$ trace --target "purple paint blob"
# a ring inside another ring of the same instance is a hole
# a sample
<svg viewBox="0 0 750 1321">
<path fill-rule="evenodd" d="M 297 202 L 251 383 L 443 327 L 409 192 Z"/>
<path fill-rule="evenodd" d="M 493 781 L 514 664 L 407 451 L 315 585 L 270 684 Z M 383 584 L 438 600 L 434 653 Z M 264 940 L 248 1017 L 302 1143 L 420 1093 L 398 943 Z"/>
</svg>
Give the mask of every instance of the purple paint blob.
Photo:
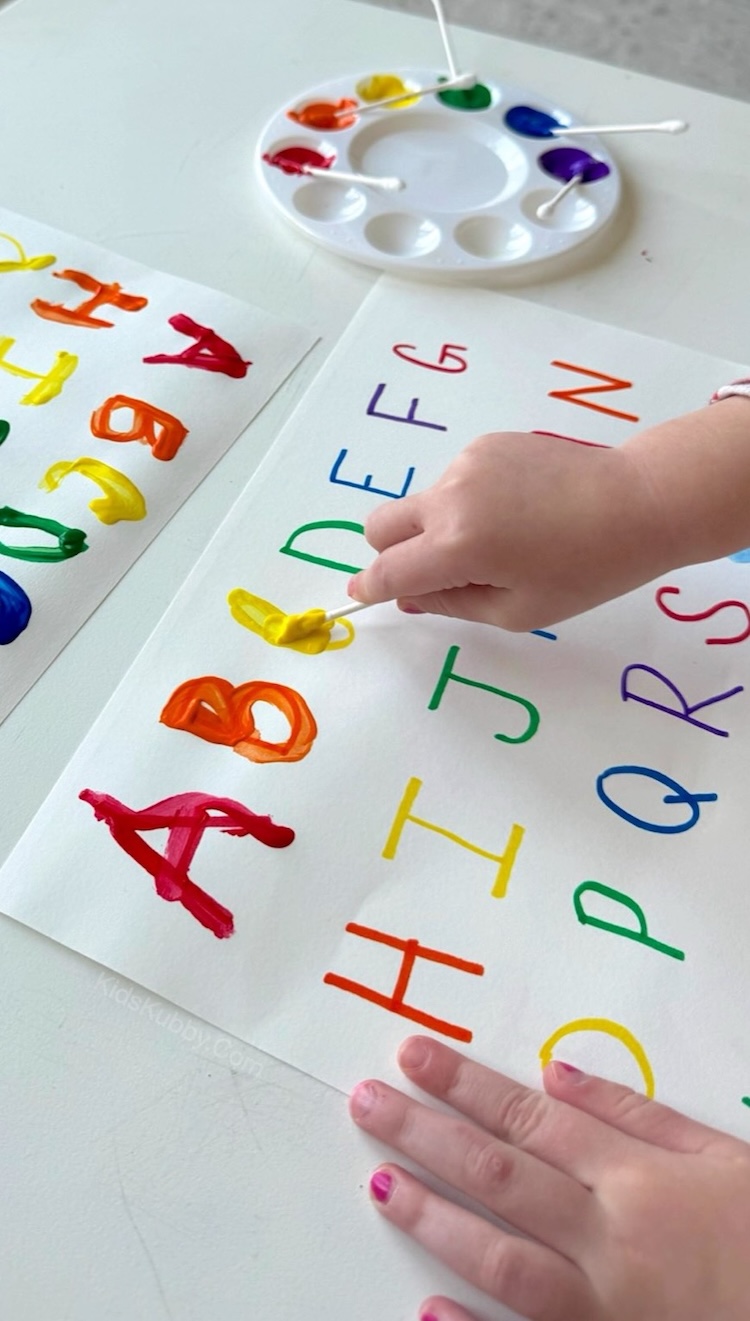
<svg viewBox="0 0 750 1321">
<path fill-rule="evenodd" d="M 570 147 L 561 147 L 544 152 L 539 158 L 539 164 L 545 172 L 564 183 L 581 174 L 583 183 L 590 183 L 607 176 L 610 172 L 609 166 L 604 162 L 595 158 L 582 149 Z"/>
<path fill-rule="evenodd" d="M 28 625 L 32 612 L 31 602 L 23 589 L 8 575 L 0 570 L 0 645 L 7 645 L 15 641 Z"/>
<path fill-rule="evenodd" d="M 511 108 L 504 117 L 504 121 L 509 128 L 520 135 L 533 138 L 551 138 L 553 130 L 565 126 L 552 116 L 545 112 L 530 106 L 520 105 Z"/>
</svg>

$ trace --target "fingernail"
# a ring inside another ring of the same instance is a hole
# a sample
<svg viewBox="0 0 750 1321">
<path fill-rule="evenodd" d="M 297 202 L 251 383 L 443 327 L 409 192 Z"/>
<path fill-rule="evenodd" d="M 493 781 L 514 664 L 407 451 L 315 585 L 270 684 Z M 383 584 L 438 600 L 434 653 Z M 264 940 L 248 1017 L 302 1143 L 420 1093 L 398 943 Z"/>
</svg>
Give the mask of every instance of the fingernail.
<svg viewBox="0 0 750 1321">
<path fill-rule="evenodd" d="M 425 613 L 425 611 L 409 602 L 398 605 L 401 612 L 413 615 L 421 615 Z"/>
<path fill-rule="evenodd" d="M 433 1313 L 423 1313 L 420 1318 L 420 1321 L 439 1321 L 439 1318 Z"/>
<path fill-rule="evenodd" d="M 351 1095 L 349 1103 L 350 1113 L 355 1120 L 362 1119 L 371 1111 L 377 1099 L 376 1089 L 369 1083 L 365 1082 L 357 1085 Z"/>
<path fill-rule="evenodd" d="M 375 1200 L 382 1204 L 387 1203 L 391 1195 L 394 1181 L 392 1175 L 386 1171 L 379 1170 L 370 1178 L 370 1191 Z"/>
<path fill-rule="evenodd" d="M 349 579 L 347 586 L 347 594 L 354 599 L 358 599 L 355 594 L 359 575 L 356 575 Z"/>
<path fill-rule="evenodd" d="M 574 1066 L 561 1061 L 553 1061 L 550 1067 L 554 1078 L 558 1081 L 574 1085 L 582 1083 L 586 1078 L 586 1074 Z"/>
<path fill-rule="evenodd" d="M 399 1050 L 398 1059 L 400 1066 L 414 1071 L 426 1065 L 430 1055 L 430 1048 L 424 1038 L 415 1037 L 404 1043 Z"/>
</svg>

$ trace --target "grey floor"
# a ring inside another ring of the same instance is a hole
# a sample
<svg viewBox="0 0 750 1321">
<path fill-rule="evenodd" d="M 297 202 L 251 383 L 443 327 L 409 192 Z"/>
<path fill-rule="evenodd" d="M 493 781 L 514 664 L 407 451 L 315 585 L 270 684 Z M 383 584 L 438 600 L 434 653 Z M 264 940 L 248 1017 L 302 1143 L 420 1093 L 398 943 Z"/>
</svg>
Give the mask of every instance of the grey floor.
<svg viewBox="0 0 750 1321">
<path fill-rule="evenodd" d="M 750 0 L 443 0 L 448 21 L 592 58 L 744 100 L 750 100 Z M 434 13 L 430 0 L 367 0 L 389 8 L 425 15 Z M 743 149 L 745 163 L 750 169 L 750 152 L 746 143 Z"/>
</svg>

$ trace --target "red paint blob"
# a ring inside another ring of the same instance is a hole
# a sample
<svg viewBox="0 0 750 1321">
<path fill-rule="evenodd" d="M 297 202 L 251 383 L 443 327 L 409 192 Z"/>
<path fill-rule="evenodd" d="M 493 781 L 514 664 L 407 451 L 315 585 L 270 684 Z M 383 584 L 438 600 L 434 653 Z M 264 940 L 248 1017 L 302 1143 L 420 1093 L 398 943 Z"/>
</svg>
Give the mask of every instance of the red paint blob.
<svg viewBox="0 0 750 1321">
<path fill-rule="evenodd" d="M 205 832 L 212 829 L 237 837 L 250 836 L 270 848 L 286 848 L 293 842 L 295 835 L 291 828 L 274 823 L 269 816 L 260 816 L 235 800 L 194 792 L 178 794 L 140 810 L 132 809 L 111 795 L 90 789 L 83 789 L 78 797 L 91 806 L 97 820 L 105 822 L 118 846 L 153 878 L 157 894 L 164 900 L 181 904 L 199 923 L 221 939 L 231 936 L 234 929 L 233 914 L 192 880 L 188 870 Z M 142 833 L 162 829 L 168 832 L 164 852 L 160 853 L 142 838 Z"/>
<path fill-rule="evenodd" d="M 300 108 L 287 111 L 287 116 L 294 122 L 309 128 L 330 131 L 342 130 L 350 127 L 355 123 L 357 118 L 355 113 L 336 115 L 338 111 L 350 110 L 355 112 L 358 108 L 358 102 L 349 98 L 344 98 L 335 102 L 325 101 L 310 103 Z"/>
<path fill-rule="evenodd" d="M 176 332 L 191 337 L 195 342 L 176 355 L 160 354 L 151 355 L 143 358 L 143 363 L 160 364 L 176 364 L 224 374 L 235 379 L 246 377 L 251 360 L 243 360 L 235 347 L 221 337 L 212 329 L 201 325 L 186 314 L 179 313 L 169 318 L 169 323 Z"/>
<path fill-rule="evenodd" d="M 268 164 L 281 170 L 286 174 L 295 175 L 304 174 L 304 166 L 324 169 L 329 169 L 334 162 L 335 156 L 326 156 L 319 152 L 304 146 L 290 146 L 273 153 L 264 153 L 263 160 Z"/>
</svg>

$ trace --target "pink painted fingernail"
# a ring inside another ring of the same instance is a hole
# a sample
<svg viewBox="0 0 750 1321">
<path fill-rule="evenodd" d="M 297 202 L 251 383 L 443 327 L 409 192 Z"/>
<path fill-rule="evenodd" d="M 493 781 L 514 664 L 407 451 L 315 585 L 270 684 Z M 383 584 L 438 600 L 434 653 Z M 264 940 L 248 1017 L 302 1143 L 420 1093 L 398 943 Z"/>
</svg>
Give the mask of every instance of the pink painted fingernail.
<svg viewBox="0 0 750 1321">
<path fill-rule="evenodd" d="M 433 1313 L 423 1313 L 420 1318 L 420 1321 L 439 1321 L 439 1318 Z"/>
<path fill-rule="evenodd" d="M 578 1084 L 586 1080 L 586 1074 L 574 1066 L 561 1061 L 554 1061 L 551 1066 L 553 1072 L 553 1076 L 559 1081 L 563 1081 L 569 1084 Z"/>
<path fill-rule="evenodd" d="M 382 1204 L 387 1203 L 390 1198 L 392 1192 L 394 1180 L 391 1174 L 384 1170 L 380 1170 L 375 1172 L 370 1180 L 370 1191 L 375 1200 Z"/>
<path fill-rule="evenodd" d="M 398 605 L 401 612 L 413 615 L 421 615 L 425 613 L 425 611 L 418 607 L 408 602 Z"/>
</svg>

